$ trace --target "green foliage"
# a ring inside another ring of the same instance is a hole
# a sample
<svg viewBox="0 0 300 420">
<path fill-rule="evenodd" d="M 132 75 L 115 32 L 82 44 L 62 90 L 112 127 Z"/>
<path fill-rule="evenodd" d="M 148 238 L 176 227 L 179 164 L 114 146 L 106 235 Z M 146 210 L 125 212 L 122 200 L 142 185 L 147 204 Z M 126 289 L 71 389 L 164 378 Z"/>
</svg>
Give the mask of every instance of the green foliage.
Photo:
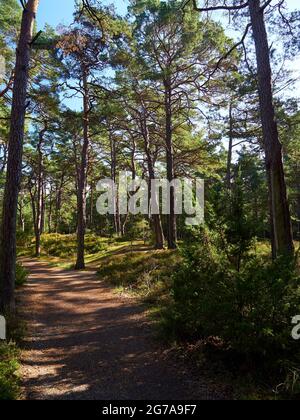
<svg viewBox="0 0 300 420">
<path fill-rule="evenodd" d="M 32 235 L 30 234 L 31 233 L 25 232 L 18 230 L 17 233 L 17 246 L 22 248 L 30 246 L 32 239 Z"/>
<path fill-rule="evenodd" d="M 148 242 L 151 238 L 151 232 L 149 224 L 150 223 L 146 220 L 141 218 L 140 220 L 136 220 L 136 218 L 132 218 L 129 222 L 126 227 L 126 236 L 121 240 L 125 240 L 127 239 L 131 241 L 142 240 L 144 241 L 144 243 Z"/>
<path fill-rule="evenodd" d="M 43 235 L 41 239 L 41 243 L 42 249 L 47 255 L 52 256 L 68 256 L 74 254 L 76 251 L 76 244 L 75 239 L 76 239 L 74 235 L 70 236 L 66 236 L 55 234 L 49 235 Z"/>
<path fill-rule="evenodd" d="M 111 284 L 126 291 L 132 291 L 149 302 L 162 304 L 163 296 L 168 298 L 170 287 L 170 273 L 178 261 L 178 255 L 177 251 L 155 251 L 139 244 L 133 246 L 126 246 L 101 259 L 100 265 L 98 269 L 98 274 L 101 279 L 107 281 Z"/>
<path fill-rule="evenodd" d="M 28 277 L 28 272 L 21 264 L 17 264 L 16 267 L 16 286 L 19 287 L 23 286 L 27 281 Z"/>
<path fill-rule="evenodd" d="M 252 221 L 245 209 L 245 197 L 243 181 L 240 168 L 238 168 L 238 174 L 234 185 L 232 188 L 231 194 L 229 198 L 229 211 L 225 233 L 226 235 L 227 243 L 229 247 L 228 253 L 231 257 L 231 261 L 234 262 L 235 268 L 239 271 L 241 266 L 242 260 L 250 249 L 252 245 L 255 229 Z"/>
<path fill-rule="evenodd" d="M 0 0 L 0 47 L 1 55 L 4 56 L 8 63 L 10 65 L 14 55 L 12 45 L 16 40 L 18 36 L 18 29 L 20 25 L 21 17 L 21 8 L 19 2 L 16 0 Z"/>
<path fill-rule="evenodd" d="M 266 261 L 259 257 L 251 257 L 238 272 L 232 265 L 225 252 L 221 250 L 218 241 L 218 235 L 212 235 L 208 232 L 202 232 L 202 243 L 185 248 L 183 252 L 184 261 L 179 270 L 174 276 L 174 298 L 173 319 L 175 334 L 182 338 L 189 339 L 204 339 L 212 336 L 220 338 L 225 346 L 249 357 L 254 356 L 264 357 L 268 360 L 278 360 L 285 355 L 290 355 L 297 350 L 295 343 L 291 338 L 291 318 L 300 311 L 300 278 L 293 262 L 282 259 L 275 261 Z"/>
<path fill-rule="evenodd" d="M 42 252 L 46 253 L 48 256 L 61 257 L 69 257 L 75 255 L 77 248 L 76 235 L 44 234 L 41 238 Z M 96 254 L 106 249 L 106 246 L 102 239 L 94 235 L 86 235 L 86 244 L 85 249 L 87 254 Z"/>
<path fill-rule="evenodd" d="M 14 344 L 4 342 L 0 344 L 0 400 L 14 400 L 18 397 L 19 393 L 19 381 L 17 373 L 19 367 L 18 358 L 18 350 Z"/>
</svg>

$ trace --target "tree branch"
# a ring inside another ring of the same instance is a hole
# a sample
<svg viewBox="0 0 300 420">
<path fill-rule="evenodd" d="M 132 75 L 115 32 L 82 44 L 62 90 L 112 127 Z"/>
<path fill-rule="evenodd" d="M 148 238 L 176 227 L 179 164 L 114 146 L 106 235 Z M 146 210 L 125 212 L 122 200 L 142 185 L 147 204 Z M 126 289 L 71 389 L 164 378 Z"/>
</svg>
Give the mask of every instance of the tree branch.
<svg viewBox="0 0 300 420">
<path fill-rule="evenodd" d="M 262 5 L 260 10 L 263 11 L 271 4 L 272 0 L 267 0 L 265 4 L 263 6 Z"/>
<path fill-rule="evenodd" d="M 250 22 L 246 27 L 245 32 L 241 40 L 232 47 L 225 55 L 220 58 L 213 71 L 209 76 L 209 80 L 213 76 L 220 67 L 221 63 L 229 57 L 239 46 L 243 45 L 245 40 L 252 25 Z"/>
<path fill-rule="evenodd" d="M 9 80 L 5 88 L 3 89 L 5 90 L 0 91 L 0 98 L 3 98 L 9 90 L 11 90 L 14 80 L 14 71 L 13 71 Z"/>
<path fill-rule="evenodd" d="M 34 37 L 30 43 L 31 48 L 32 47 L 43 32 L 41 29 Z"/>
<path fill-rule="evenodd" d="M 197 0 L 192 0 L 194 5 L 194 9 L 197 11 L 202 12 L 216 11 L 221 10 L 231 11 L 236 10 L 240 10 L 249 6 L 249 1 L 240 5 L 233 6 L 229 6 L 223 5 L 207 7 L 199 8 L 197 4 Z M 190 4 L 190 0 L 186 3 L 186 6 L 189 2 Z"/>
</svg>

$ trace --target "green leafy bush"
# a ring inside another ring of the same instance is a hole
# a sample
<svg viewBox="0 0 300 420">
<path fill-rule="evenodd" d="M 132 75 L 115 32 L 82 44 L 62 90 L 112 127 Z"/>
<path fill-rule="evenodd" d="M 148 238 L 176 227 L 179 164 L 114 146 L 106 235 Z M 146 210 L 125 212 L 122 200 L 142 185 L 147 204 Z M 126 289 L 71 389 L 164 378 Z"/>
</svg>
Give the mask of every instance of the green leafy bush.
<svg viewBox="0 0 300 420">
<path fill-rule="evenodd" d="M 17 233 L 17 243 L 18 247 L 25 247 L 29 246 L 32 240 L 32 237 L 30 233 L 26 232 L 25 232 L 18 230 Z"/>
<path fill-rule="evenodd" d="M 14 344 L 4 342 L 0 344 L 0 400 L 13 400 L 17 398 L 19 393 L 19 379 L 17 375 L 17 372 L 19 368 L 18 359 L 18 350 Z"/>
<path fill-rule="evenodd" d="M 46 253 L 47 255 L 55 257 L 69 257 L 76 254 L 77 248 L 77 240 L 76 235 L 45 234 L 47 235 L 42 235 L 41 241 L 42 251 Z M 94 235 L 90 234 L 91 235 L 86 235 L 85 250 L 87 254 L 95 254 L 102 251 L 106 249 L 106 245 L 104 244 L 102 239 Z"/>
<path fill-rule="evenodd" d="M 86 253 L 89 254 L 93 255 L 106 250 L 108 248 L 107 247 L 106 243 L 103 243 L 103 239 L 91 234 L 86 236 L 85 247 Z"/>
<path fill-rule="evenodd" d="M 28 276 L 28 272 L 21 264 L 17 264 L 16 267 L 16 286 L 18 287 L 22 286 L 27 282 Z"/>
<path fill-rule="evenodd" d="M 282 258 L 274 262 L 262 259 L 255 256 L 249 257 L 239 271 L 235 268 L 225 250 L 221 251 L 216 236 L 204 232 L 199 245 L 188 246 L 183 252 L 183 262 L 174 277 L 173 293 L 174 297 L 174 305 L 172 313 L 173 327 L 176 335 L 184 339 L 199 339 L 212 337 L 218 337 L 226 347 L 248 356 L 258 356 L 279 358 L 287 354 L 294 354 L 298 349 L 298 343 L 291 339 L 291 318 L 300 312 L 300 279 L 293 261 Z"/>
<path fill-rule="evenodd" d="M 76 236 L 74 235 L 46 234 L 48 235 L 42 235 L 41 239 L 41 243 L 42 249 L 47 255 L 56 257 L 65 256 L 70 256 L 76 252 Z"/>
</svg>

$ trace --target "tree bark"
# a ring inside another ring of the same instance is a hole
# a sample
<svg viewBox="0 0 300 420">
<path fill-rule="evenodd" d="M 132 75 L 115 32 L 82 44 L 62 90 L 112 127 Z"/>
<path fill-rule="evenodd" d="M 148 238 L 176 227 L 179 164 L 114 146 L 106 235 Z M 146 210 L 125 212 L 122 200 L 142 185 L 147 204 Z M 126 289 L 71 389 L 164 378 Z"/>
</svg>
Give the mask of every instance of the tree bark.
<svg viewBox="0 0 300 420">
<path fill-rule="evenodd" d="M 46 133 L 47 129 L 47 123 L 44 128 L 39 135 L 39 140 L 37 149 L 38 155 L 37 180 L 37 194 L 36 217 L 36 227 L 35 231 L 36 241 L 36 257 L 40 257 L 41 251 L 41 236 L 43 228 L 43 209 L 44 205 L 43 194 L 43 157 L 42 146 L 44 138 L 44 134 Z"/>
<path fill-rule="evenodd" d="M 117 175 L 116 170 L 117 172 L 117 159 L 116 142 L 115 140 L 112 132 L 110 132 L 110 136 L 111 158 L 111 178 L 114 182 L 116 186 Z M 114 229 L 117 236 L 120 236 L 122 230 L 121 225 L 121 220 L 119 210 L 119 206 L 118 195 L 117 193 L 115 198 L 114 205 Z"/>
<path fill-rule="evenodd" d="M 94 228 L 94 193 L 95 187 L 93 181 L 91 182 L 90 199 L 90 204 L 89 221 L 90 229 L 93 230 Z"/>
<path fill-rule="evenodd" d="M 21 178 L 25 120 L 30 57 L 31 53 L 31 43 L 33 35 L 34 24 L 39 3 L 39 0 L 28 0 L 23 12 L 20 35 L 17 52 L 12 103 L 10 132 L 6 182 L 5 186 L 3 212 L 2 227 L 0 273 L 0 308 L 2 312 L 14 312 L 15 308 L 15 292 L 16 256 L 16 232 L 18 196 Z"/>
<path fill-rule="evenodd" d="M 62 202 L 62 192 L 64 183 L 65 175 L 66 174 L 62 173 L 59 183 L 56 183 L 56 190 L 55 209 L 55 224 L 54 229 L 55 233 L 58 233 L 59 229 L 60 219 L 60 214 Z"/>
<path fill-rule="evenodd" d="M 48 233 L 51 234 L 52 230 L 52 214 L 53 204 L 52 199 L 53 189 L 52 184 L 50 184 L 49 201 L 48 219 Z"/>
<path fill-rule="evenodd" d="M 23 203 L 23 199 L 20 199 L 18 205 L 19 217 L 19 221 L 20 227 L 23 233 L 24 231 L 25 233 L 25 217 L 23 211 L 24 207 Z"/>
<path fill-rule="evenodd" d="M 90 110 L 89 97 L 88 76 L 88 72 L 84 63 L 82 67 L 83 87 L 84 92 L 83 97 L 83 143 L 81 155 L 81 161 L 79 173 L 79 177 L 77 197 L 77 214 L 78 218 L 77 235 L 77 261 L 74 269 L 80 270 L 85 268 L 85 242 L 86 220 L 86 197 L 87 175 L 88 160 L 89 138 L 89 114 Z"/>
<path fill-rule="evenodd" d="M 149 196 L 151 197 L 152 193 L 151 188 L 151 181 L 155 179 L 155 174 L 154 165 L 150 148 L 150 138 L 149 131 L 146 118 L 144 117 L 142 124 L 142 128 L 144 140 L 144 147 L 147 159 L 147 163 L 149 176 Z M 156 215 L 152 215 L 152 220 L 155 237 L 155 249 L 164 249 L 164 236 L 161 219 L 161 214 Z"/>
<path fill-rule="evenodd" d="M 268 39 L 264 18 L 264 10 L 262 9 L 260 0 L 249 0 L 249 6 L 254 40 L 255 42 L 257 62 L 257 71 L 260 107 L 262 125 L 264 141 L 266 167 L 268 176 L 270 209 L 272 232 L 272 241 L 273 257 L 275 258 L 280 255 L 291 255 L 294 251 L 290 211 L 287 196 L 287 191 L 284 171 L 282 151 L 282 146 L 280 142 L 273 101 L 272 80 L 272 75 Z"/>
<path fill-rule="evenodd" d="M 169 182 L 173 181 L 175 177 L 174 166 L 174 155 L 172 129 L 172 95 L 171 82 L 168 78 L 165 82 L 165 103 L 166 125 L 166 134 L 165 132 L 166 140 L 167 164 L 167 177 Z M 172 186 L 170 189 L 169 203 L 170 201 L 170 213 L 167 218 L 168 228 L 168 249 L 177 249 L 177 228 L 175 210 L 175 191 Z"/>
<path fill-rule="evenodd" d="M 233 146 L 233 120 L 232 103 L 230 103 L 229 112 L 229 143 L 227 161 L 226 184 L 228 191 L 231 191 L 231 168 L 232 164 Z"/>
<path fill-rule="evenodd" d="M 29 190 L 29 192 L 31 200 L 32 215 L 34 227 L 35 236 L 37 236 L 37 224 L 36 219 L 37 221 L 36 214 L 36 205 L 35 200 L 36 192 L 32 192 L 32 189 L 30 185 Z"/>
</svg>

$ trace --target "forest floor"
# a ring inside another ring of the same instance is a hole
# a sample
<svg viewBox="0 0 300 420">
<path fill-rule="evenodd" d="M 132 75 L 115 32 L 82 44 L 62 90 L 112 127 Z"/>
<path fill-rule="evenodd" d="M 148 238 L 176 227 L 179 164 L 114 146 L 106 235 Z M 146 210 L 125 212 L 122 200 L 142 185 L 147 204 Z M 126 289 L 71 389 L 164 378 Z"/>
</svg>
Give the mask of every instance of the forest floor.
<svg viewBox="0 0 300 420">
<path fill-rule="evenodd" d="M 119 295 L 96 275 L 94 271 L 77 272 L 50 266 L 46 263 L 31 259 L 24 259 L 23 264 L 30 271 L 29 281 L 20 294 L 22 313 L 27 323 L 27 332 L 25 342 L 25 349 L 22 354 L 22 382 L 23 398 L 31 400 L 55 399 L 72 400 L 130 400 L 134 399 L 159 400 L 167 399 L 176 400 L 217 400 L 230 399 L 228 390 L 215 379 L 195 371 L 156 340 L 153 325 L 148 316 L 146 307 L 127 297 Z"/>
</svg>

